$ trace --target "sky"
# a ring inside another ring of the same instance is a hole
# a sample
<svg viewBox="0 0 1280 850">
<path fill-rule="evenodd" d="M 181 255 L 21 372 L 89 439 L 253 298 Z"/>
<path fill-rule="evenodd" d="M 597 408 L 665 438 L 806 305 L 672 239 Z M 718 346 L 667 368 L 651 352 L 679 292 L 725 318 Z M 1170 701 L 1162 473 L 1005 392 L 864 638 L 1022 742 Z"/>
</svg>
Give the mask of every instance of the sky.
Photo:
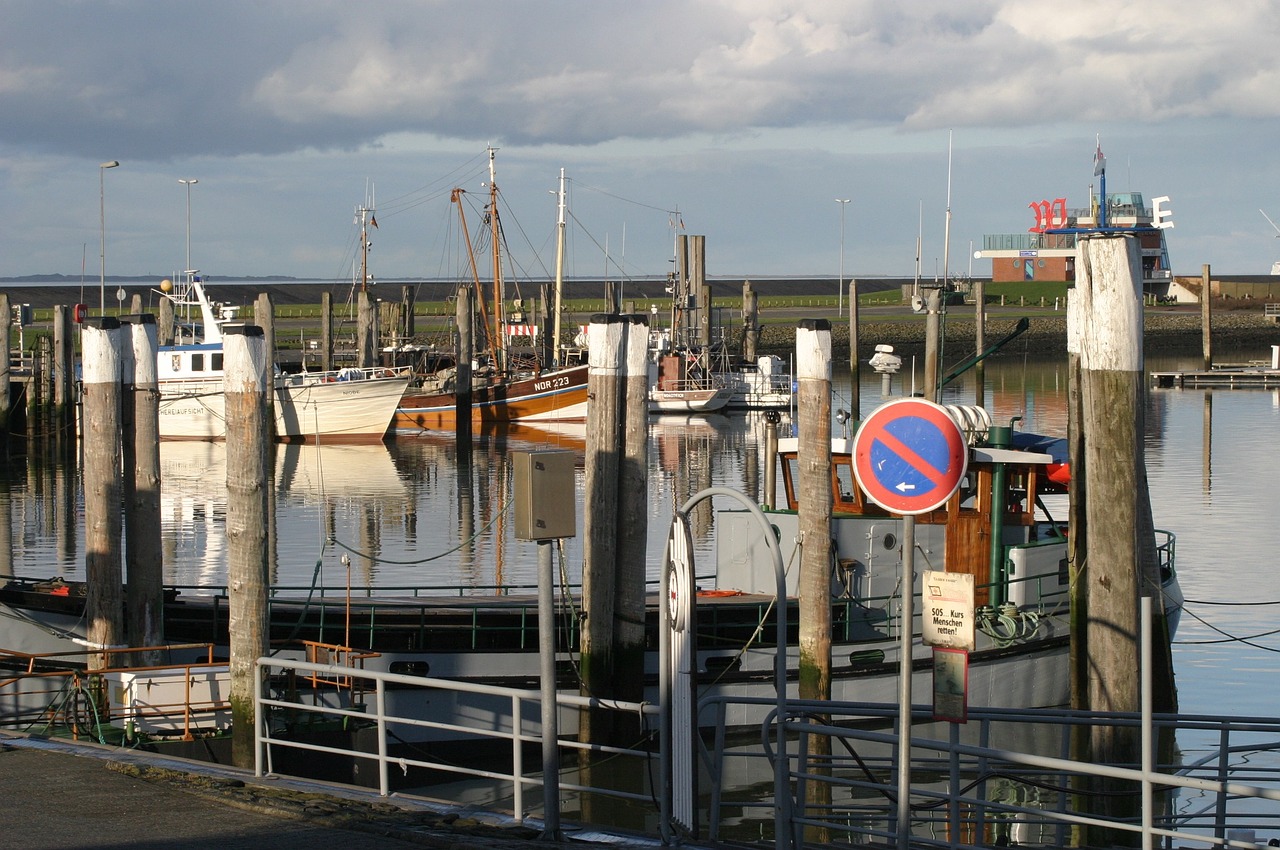
<svg viewBox="0 0 1280 850">
<path fill-rule="evenodd" d="M 513 273 L 544 278 L 554 269 L 557 183 L 564 168 L 569 221 L 566 275 L 650 278 L 670 271 L 675 234 L 703 235 L 710 277 L 911 276 L 926 276 L 990 273 L 990 262 L 971 258 L 986 235 L 1024 232 L 1035 223 L 1029 203 L 1065 196 L 1070 207 L 1087 206 L 1097 147 L 1107 155 L 1107 189 L 1168 197 L 1174 228 L 1166 234 L 1175 274 L 1266 274 L 1280 257 L 1279 233 L 1259 211 L 1280 222 L 1280 4 L 1264 0 L 1224 3 L 1013 0 L 494 0 L 485 4 L 428 0 L 221 0 L 206 3 L 128 0 L 0 0 L 0 277 L 45 274 L 167 277 L 187 267 L 188 208 L 191 264 L 212 279 L 269 275 L 349 282 L 356 266 L 356 207 L 373 207 L 369 272 L 380 279 L 441 278 L 456 274 L 460 226 L 449 190 L 463 188 L 466 215 L 476 216 L 487 195 L 490 146 Z"/>
</svg>

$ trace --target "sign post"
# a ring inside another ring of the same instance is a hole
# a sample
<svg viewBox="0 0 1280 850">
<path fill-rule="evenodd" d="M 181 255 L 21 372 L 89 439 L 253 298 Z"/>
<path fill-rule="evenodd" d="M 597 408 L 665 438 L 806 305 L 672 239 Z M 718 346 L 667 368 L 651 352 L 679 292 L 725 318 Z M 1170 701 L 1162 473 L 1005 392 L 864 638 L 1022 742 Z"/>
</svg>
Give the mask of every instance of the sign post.
<svg viewBox="0 0 1280 850">
<path fill-rule="evenodd" d="M 903 517 L 901 592 L 901 622 L 897 813 L 898 848 L 909 848 L 910 827 L 912 663 L 915 525 L 914 516 L 934 510 L 947 502 L 959 486 L 967 470 L 968 452 L 963 432 L 944 406 L 919 398 L 903 398 L 883 404 L 870 415 L 855 435 L 853 447 L 853 468 L 857 483 L 873 502 Z"/>
</svg>

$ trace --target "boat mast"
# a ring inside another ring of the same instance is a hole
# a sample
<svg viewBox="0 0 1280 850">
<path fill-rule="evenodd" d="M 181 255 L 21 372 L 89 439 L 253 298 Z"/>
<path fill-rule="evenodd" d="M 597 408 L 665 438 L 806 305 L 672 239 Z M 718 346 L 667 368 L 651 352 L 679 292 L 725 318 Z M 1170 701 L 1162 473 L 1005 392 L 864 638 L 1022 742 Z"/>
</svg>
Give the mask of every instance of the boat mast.
<svg viewBox="0 0 1280 850">
<path fill-rule="evenodd" d="M 375 206 L 367 190 L 365 204 L 356 208 L 356 219 L 360 227 L 360 291 L 367 292 L 367 286 L 369 278 L 368 269 L 368 253 L 370 245 L 367 233 L 367 227 L 370 222 L 376 228 L 377 227 L 375 211 Z"/>
<path fill-rule="evenodd" d="M 501 253 L 501 233 L 498 208 L 498 190 L 495 178 L 495 162 L 496 148 L 490 146 L 488 150 L 489 156 L 489 188 L 490 192 L 489 211 L 489 220 L 492 244 L 493 318 L 493 328 L 491 338 L 491 349 L 494 353 L 495 361 L 495 369 L 499 372 L 505 371 L 507 342 L 503 326 L 504 287 L 502 276 Z"/>
<path fill-rule="evenodd" d="M 484 299 L 479 297 L 482 289 L 475 257 L 466 222 L 465 211 L 462 206 L 461 197 L 466 191 L 460 188 L 454 188 L 451 193 L 451 202 L 457 206 L 466 254 L 471 274 L 471 281 L 464 285 L 471 287 L 476 297 L 472 299 L 474 304 L 478 304 L 481 314 L 481 323 L 486 330 L 487 344 L 491 356 L 496 360 L 496 353 L 492 337 L 488 332 L 488 313 Z"/>
<path fill-rule="evenodd" d="M 563 276 L 566 235 L 565 170 L 561 167 L 558 194 L 557 235 L 557 244 L 552 347 L 552 363 L 554 368 L 560 368 L 560 346 Z"/>
</svg>

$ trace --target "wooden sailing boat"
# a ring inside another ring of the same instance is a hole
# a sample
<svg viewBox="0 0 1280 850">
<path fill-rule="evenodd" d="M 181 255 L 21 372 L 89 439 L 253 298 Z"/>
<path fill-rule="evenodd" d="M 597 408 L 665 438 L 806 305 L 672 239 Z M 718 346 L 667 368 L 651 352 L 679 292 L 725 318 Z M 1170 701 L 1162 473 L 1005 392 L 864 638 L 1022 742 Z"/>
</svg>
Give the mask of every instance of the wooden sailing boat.
<svg viewBox="0 0 1280 850">
<path fill-rule="evenodd" d="M 472 302 L 480 305 L 480 326 L 485 343 L 483 353 L 473 374 L 471 396 L 472 421 L 484 422 L 514 422 L 582 420 L 586 418 L 588 365 L 584 362 L 570 363 L 560 344 L 559 321 L 563 275 L 563 257 L 565 234 L 564 173 L 562 168 L 559 195 L 558 243 L 554 331 L 549 345 L 521 349 L 518 354 L 510 345 L 511 337 L 536 341 L 539 329 L 526 321 L 523 315 L 506 316 L 501 258 L 502 239 L 494 161 L 495 149 L 489 148 L 489 201 L 486 208 L 486 219 L 490 230 L 492 267 L 492 300 L 487 303 L 479 297 L 482 287 L 461 201 L 463 190 L 454 188 L 450 202 L 456 204 L 469 262 L 470 279 L 462 284 L 476 295 Z M 458 398 L 457 371 L 449 369 L 423 378 L 421 385 L 406 392 L 394 417 L 393 428 L 402 433 L 456 426 Z"/>
</svg>

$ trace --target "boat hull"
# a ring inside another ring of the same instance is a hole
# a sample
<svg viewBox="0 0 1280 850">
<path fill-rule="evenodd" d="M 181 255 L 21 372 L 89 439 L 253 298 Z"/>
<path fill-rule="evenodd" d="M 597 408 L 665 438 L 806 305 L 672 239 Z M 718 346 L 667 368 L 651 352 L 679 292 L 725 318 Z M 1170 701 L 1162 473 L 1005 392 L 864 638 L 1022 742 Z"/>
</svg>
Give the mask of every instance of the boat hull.
<svg viewBox="0 0 1280 850">
<path fill-rule="evenodd" d="M 273 394 L 276 439 L 288 442 L 309 442 L 318 438 L 343 442 L 377 442 L 385 437 L 408 383 L 407 378 L 382 378 L 347 381 L 326 381 L 295 375 L 278 378 Z M 221 381 L 162 381 L 159 408 L 159 431 L 161 440 L 225 440 L 225 400 Z"/>
<path fill-rule="evenodd" d="M 581 365 L 541 375 L 473 388 L 472 396 L 472 420 L 478 422 L 544 422 L 585 420 L 587 414 L 588 376 L 589 366 Z M 457 420 L 457 394 L 452 392 L 427 393 L 410 390 L 404 396 L 395 412 L 392 427 L 398 433 L 411 433 L 424 430 L 453 427 Z"/>
</svg>

